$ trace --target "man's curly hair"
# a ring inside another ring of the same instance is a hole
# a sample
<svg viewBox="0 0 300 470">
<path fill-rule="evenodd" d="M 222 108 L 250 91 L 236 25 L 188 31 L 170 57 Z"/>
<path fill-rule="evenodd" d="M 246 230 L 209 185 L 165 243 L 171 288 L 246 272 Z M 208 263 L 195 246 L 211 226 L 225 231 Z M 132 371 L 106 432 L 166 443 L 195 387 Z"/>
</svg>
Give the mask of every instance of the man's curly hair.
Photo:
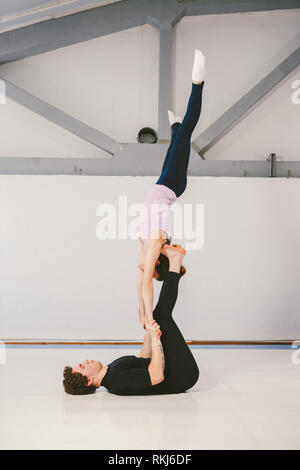
<svg viewBox="0 0 300 470">
<path fill-rule="evenodd" d="M 160 264 L 155 266 L 155 269 L 159 276 L 160 277 L 156 279 L 159 281 L 164 281 L 167 277 L 167 275 L 169 271 L 169 258 L 162 254 L 161 253 L 158 259 L 160 262 Z M 180 273 L 180 279 L 186 272 L 186 270 L 184 266 L 181 266 Z"/>
<path fill-rule="evenodd" d="M 96 391 L 97 387 L 93 385 L 87 386 L 88 381 L 87 377 L 79 373 L 73 372 L 71 367 L 65 366 L 63 374 L 64 378 L 63 383 L 64 389 L 66 393 L 74 395 L 82 395 L 91 394 Z"/>
</svg>

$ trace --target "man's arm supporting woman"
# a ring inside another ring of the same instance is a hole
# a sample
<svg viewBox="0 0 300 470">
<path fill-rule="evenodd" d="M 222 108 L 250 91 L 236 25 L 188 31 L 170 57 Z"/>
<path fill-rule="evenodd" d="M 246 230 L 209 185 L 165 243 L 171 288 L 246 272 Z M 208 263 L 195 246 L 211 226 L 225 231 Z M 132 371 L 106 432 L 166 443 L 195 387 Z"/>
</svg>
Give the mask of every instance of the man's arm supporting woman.
<svg viewBox="0 0 300 470">
<path fill-rule="evenodd" d="M 152 358 L 148 368 L 149 373 L 152 385 L 156 385 L 164 380 L 164 376 L 165 360 L 164 354 L 163 347 L 160 340 L 161 332 L 158 324 L 155 322 L 156 328 L 155 326 L 156 335 L 153 331 L 151 335 L 150 330 L 146 330 L 144 338 L 144 342 L 143 347 L 140 353 L 139 357 L 146 358 Z"/>
<path fill-rule="evenodd" d="M 142 349 L 138 357 L 147 358 L 151 358 L 152 356 L 152 344 L 150 332 L 147 330 L 145 330 L 144 341 Z"/>
</svg>

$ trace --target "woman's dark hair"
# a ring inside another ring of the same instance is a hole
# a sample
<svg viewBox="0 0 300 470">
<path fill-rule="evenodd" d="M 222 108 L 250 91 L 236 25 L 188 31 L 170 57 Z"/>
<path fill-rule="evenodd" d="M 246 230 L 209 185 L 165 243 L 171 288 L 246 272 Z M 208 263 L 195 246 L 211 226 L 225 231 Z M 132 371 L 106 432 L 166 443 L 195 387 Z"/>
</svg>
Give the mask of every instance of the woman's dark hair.
<svg viewBox="0 0 300 470">
<path fill-rule="evenodd" d="M 156 271 L 159 276 L 160 277 L 156 279 L 159 281 L 163 281 L 166 279 L 169 269 L 169 260 L 165 255 L 161 254 L 160 255 L 158 259 L 159 263 L 160 264 L 155 266 Z M 180 273 L 180 279 L 186 272 L 186 270 L 184 266 L 181 266 Z"/>
<path fill-rule="evenodd" d="M 80 373 L 73 372 L 71 367 L 65 366 L 63 374 L 64 378 L 63 383 L 64 389 L 66 393 L 74 395 L 80 395 L 91 394 L 95 392 L 97 387 L 93 385 L 87 386 L 88 380 L 86 376 L 84 376 Z"/>
</svg>

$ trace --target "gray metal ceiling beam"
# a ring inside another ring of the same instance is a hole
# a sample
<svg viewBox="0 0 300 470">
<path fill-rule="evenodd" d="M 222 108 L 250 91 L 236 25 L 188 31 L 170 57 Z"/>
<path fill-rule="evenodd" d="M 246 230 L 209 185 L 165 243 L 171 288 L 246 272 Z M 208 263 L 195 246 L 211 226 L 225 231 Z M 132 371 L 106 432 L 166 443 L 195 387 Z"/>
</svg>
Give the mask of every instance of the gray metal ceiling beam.
<svg viewBox="0 0 300 470">
<path fill-rule="evenodd" d="M 146 23 L 145 6 L 149 0 L 130 0 L 110 4 L 59 18 L 41 22 L 36 24 L 0 34 L 0 65 L 6 63 L 74 44 L 142 25 Z"/>
<path fill-rule="evenodd" d="M 159 64 L 159 104 L 158 127 L 159 140 L 170 140 L 170 126 L 167 111 L 172 109 L 172 24 L 169 22 L 164 22 L 160 24 L 160 41 Z"/>
<path fill-rule="evenodd" d="M 168 144 L 128 144 L 122 149 L 123 143 L 119 148 L 117 157 L 108 159 L 86 158 L 67 158 L 45 157 L 40 158 L 0 157 L 0 175 L 78 175 L 111 176 L 156 176 L 160 174 L 162 159 Z M 189 174 L 191 176 L 236 177 L 270 177 L 270 161 L 219 161 L 197 160 L 197 164 Z M 276 163 L 276 177 L 289 177 L 300 178 L 300 161 L 281 161 Z"/>
<path fill-rule="evenodd" d="M 28 1 L 20 0 L 18 4 L 9 2 L 0 3 L 0 32 L 15 29 L 29 25 L 37 22 L 49 20 L 49 19 L 70 14 L 90 8 L 94 8 L 101 5 L 106 0 L 72 0 L 67 2 L 54 0 L 44 0 Z M 122 0 L 113 0 L 117 2 Z M 113 3 L 108 1 L 105 3 Z"/>
<path fill-rule="evenodd" d="M 295 9 L 300 8 L 300 0 L 182 0 L 178 0 L 180 4 L 186 5 L 186 11 L 185 15 L 188 16 L 212 14 L 228 14 L 233 13 L 254 12 L 265 11 L 280 10 Z"/>
<path fill-rule="evenodd" d="M 257 103 L 271 90 L 287 76 L 292 71 L 300 64 L 300 47 L 299 47 L 276 67 L 246 94 L 224 113 L 199 136 L 192 143 L 193 147 L 201 156 L 229 130 L 236 123 Z"/>
<path fill-rule="evenodd" d="M 148 23 L 156 22 L 158 24 L 164 21 L 171 21 L 173 26 L 184 16 L 205 14 L 230 13 L 300 8 L 300 0 L 251 0 L 192 0 L 187 2 L 175 0 L 125 0 L 59 18 L 52 19 L 0 34 L 0 65 L 9 62 L 56 49 L 135 27 Z"/>
<path fill-rule="evenodd" d="M 0 78 L 5 83 L 6 93 L 6 97 L 7 97 L 48 120 L 72 133 L 86 141 L 98 147 L 112 155 L 114 154 L 119 144 L 118 142 L 95 129 L 87 125 L 68 114 L 62 111 L 23 89 L 13 84 L 6 79 Z"/>
</svg>

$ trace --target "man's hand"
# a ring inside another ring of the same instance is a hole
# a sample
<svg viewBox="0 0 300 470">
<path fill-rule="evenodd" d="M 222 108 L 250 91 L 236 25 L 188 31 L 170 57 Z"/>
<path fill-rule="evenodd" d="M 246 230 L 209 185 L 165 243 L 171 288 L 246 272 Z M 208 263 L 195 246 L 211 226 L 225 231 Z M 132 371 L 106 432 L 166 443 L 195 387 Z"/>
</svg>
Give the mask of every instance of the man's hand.
<svg viewBox="0 0 300 470">
<path fill-rule="evenodd" d="M 146 330 L 149 331 L 149 332 L 152 337 L 155 337 L 159 340 L 162 334 L 160 327 L 157 323 L 157 322 L 153 320 L 151 323 L 146 323 Z"/>
</svg>

